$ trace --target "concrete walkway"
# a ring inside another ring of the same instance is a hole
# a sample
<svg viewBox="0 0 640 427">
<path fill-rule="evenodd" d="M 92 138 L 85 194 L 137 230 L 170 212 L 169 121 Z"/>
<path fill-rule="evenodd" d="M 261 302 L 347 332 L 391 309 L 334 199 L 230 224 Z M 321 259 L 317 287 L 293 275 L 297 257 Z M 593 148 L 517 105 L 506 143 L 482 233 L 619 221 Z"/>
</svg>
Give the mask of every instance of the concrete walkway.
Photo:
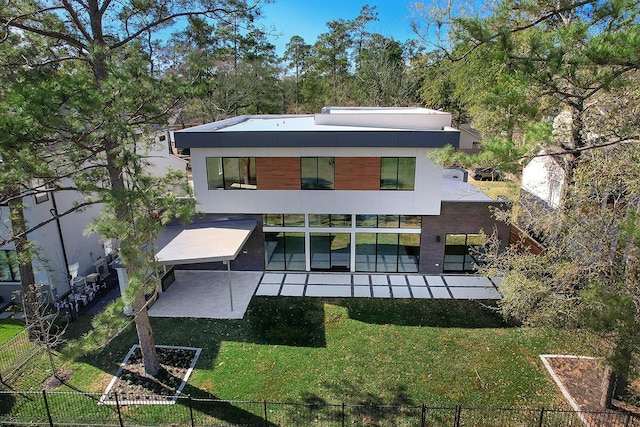
<svg viewBox="0 0 640 427">
<path fill-rule="evenodd" d="M 233 311 L 231 308 L 228 271 L 175 270 L 176 281 L 158 299 L 149 309 L 149 315 L 153 317 L 183 317 L 225 319 L 242 319 L 253 296 L 355 297 L 372 298 L 461 299 L 496 300 L 501 298 L 498 289 L 500 279 L 469 275 L 422 275 L 415 273 L 403 274 L 309 273 L 302 272 L 288 273 L 231 271 L 231 282 L 233 301 Z"/>
</svg>

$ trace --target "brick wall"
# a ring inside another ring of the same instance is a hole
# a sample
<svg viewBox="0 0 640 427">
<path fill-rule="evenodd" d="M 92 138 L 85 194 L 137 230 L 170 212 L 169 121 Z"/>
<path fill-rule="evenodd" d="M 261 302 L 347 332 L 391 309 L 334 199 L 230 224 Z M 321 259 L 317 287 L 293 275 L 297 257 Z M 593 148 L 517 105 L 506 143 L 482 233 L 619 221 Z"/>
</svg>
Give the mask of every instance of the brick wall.
<svg viewBox="0 0 640 427">
<path fill-rule="evenodd" d="M 337 157 L 335 160 L 335 190 L 380 190 L 380 158 L 374 157 Z"/>
<path fill-rule="evenodd" d="M 300 157 L 258 157 L 256 160 L 257 190 L 300 190 L 301 186 Z"/>
<path fill-rule="evenodd" d="M 445 238 L 447 233 L 463 233 L 470 234 L 482 231 L 490 236 L 496 229 L 503 246 L 508 244 L 510 233 L 509 225 L 494 220 L 490 207 L 500 207 L 502 202 L 442 202 L 440 216 L 423 216 L 421 241 L 420 262 L 420 272 L 427 274 L 437 274 L 442 273 L 445 247 Z"/>
</svg>

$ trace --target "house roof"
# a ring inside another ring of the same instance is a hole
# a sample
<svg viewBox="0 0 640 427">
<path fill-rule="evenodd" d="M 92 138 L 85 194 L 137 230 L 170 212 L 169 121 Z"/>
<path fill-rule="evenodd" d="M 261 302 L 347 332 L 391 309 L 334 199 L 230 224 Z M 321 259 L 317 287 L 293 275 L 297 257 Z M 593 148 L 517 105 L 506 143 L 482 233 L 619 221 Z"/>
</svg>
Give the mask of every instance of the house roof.
<svg viewBox="0 0 640 427">
<path fill-rule="evenodd" d="M 476 201 L 480 202 L 493 201 L 493 199 L 487 195 L 478 188 L 470 183 L 451 178 L 443 177 L 442 186 L 442 201 Z"/>
<path fill-rule="evenodd" d="M 433 110 L 417 108 L 361 108 L 325 107 L 322 113 L 313 115 L 245 115 L 185 129 L 174 133 L 176 146 L 180 148 L 237 147 L 378 147 L 389 146 L 412 147 L 441 147 L 448 144 L 457 147 L 459 143 L 459 131 L 450 127 L 451 119 L 450 114 Z"/>
</svg>

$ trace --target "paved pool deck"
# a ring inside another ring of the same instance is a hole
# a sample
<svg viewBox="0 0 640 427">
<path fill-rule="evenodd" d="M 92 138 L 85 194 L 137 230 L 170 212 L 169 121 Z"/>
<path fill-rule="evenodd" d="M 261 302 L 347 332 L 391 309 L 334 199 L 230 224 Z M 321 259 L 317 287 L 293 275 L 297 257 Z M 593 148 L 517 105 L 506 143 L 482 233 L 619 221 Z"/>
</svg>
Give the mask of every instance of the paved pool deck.
<svg viewBox="0 0 640 427">
<path fill-rule="evenodd" d="M 361 273 L 260 272 L 232 271 L 229 276 L 228 271 L 175 270 L 176 281 L 158 299 L 149 309 L 149 315 L 153 317 L 184 317 L 226 319 L 242 319 L 253 296 L 335 297 L 344 298 L 444 299 L 497 300 L 501 298 L 498 289 L 501 279 L 475 275 L 424 275 L 416 273 L 371 274 Z M 229 280 L 231 280 L 231 295 L 229 289 Z M 233 296 L 233 310 L 230 302 Z"/>
</svg>

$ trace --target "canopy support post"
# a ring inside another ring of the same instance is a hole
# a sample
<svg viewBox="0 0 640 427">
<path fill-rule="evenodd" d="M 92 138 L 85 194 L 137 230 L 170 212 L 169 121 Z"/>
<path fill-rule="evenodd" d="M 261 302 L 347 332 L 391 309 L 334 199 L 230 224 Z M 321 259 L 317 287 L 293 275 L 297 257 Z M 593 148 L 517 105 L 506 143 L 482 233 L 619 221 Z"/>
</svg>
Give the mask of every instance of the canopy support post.
<svg viewBox="0 0 640 427">
<path fill-rule="evenodd" d="M 232 286 L 231 279 L 230 262 L 229 260 L 225 261 L 226 265 L 227 263 L 228 275 L 228 282 L 229 290 L 230 302 L 231 310 L 233 313 L 234 309 L 233 303 Z"/>
</svg>

